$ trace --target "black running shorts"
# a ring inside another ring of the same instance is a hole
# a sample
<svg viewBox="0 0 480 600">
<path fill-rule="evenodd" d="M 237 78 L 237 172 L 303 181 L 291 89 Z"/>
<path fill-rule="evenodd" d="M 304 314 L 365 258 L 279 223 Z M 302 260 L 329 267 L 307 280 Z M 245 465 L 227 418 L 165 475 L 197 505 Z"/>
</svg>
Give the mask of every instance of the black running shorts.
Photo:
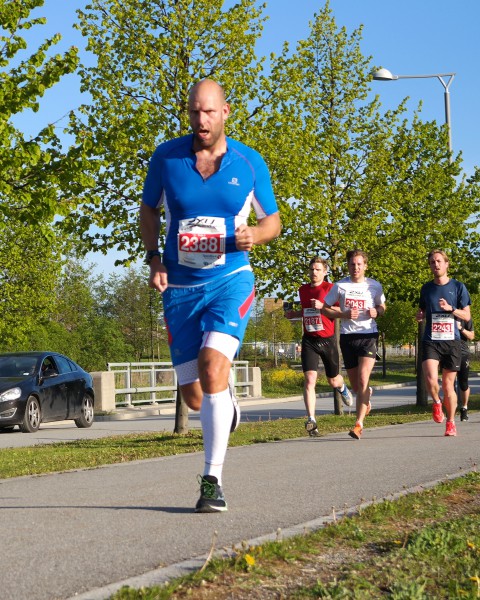
<svg viewBox="0 0 480 600">
<path fill-rule="evenodd" d="M 359 363 L 358 360 L 361 357 L 368 357 L 376 360 L 377 347 L 378 343 L 378 333 L 358 334 L 340 334 L 340 345 L 344 362 L 345 368 L 350 369 L 357 367 Z"/>
<path fill-rule="evenodd" d="M 325 370 L 326 376 L 330 378 L 336 377 L 339 373 L 339 355 L 337 346 L 335 336 L 328 337 L 324 338 L 316 336 L 310 336 L 304 335 L 302 339 L 301 356 L 302 368 L 303 372 L 310 371 L 318 371 L 319 360 L 321 357 Z"/>
<path fill-rule="evenodd" d="M 438 360 L 441 368 L 446 370 L 458 372 L 460 370 L 462 354 L 460 340 L 452 340 L 448 341 L 422 341 L 422 361 L 429 359 Z"/>
</svg>

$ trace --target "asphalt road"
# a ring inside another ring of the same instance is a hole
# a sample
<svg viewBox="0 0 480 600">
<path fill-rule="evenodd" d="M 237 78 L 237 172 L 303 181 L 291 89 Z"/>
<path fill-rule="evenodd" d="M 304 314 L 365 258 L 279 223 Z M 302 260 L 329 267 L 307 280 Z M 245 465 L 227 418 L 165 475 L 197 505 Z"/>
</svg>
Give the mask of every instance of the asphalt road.
<svg viewBox="0 0 480 600">
<path fill-rule="evenodd" d="M 299 439 L 229 449 L 224 472 L 224 488 L 230 510 L 222 514 L 197 514 L 192 511 L 198 496 L 197 474 L 203 469 L 203 454 L 197 453 L 42 476 L 0 480 L 0 520 L 3 568 L 0 598 L 4 600 L 94 600 L 107 598 L 125 583 L 135 586 L 150 585 L 201 567 L 217 533 L 215 548 L 229 548 L 244 541 L 261 541 L 313 529 L 336 513 L 369 501 L 401 493 L 475 468 L 480 458 L 480 413 L 472 413 L 469 422 L 458 424 L 459 435 L 455 438 L 444 437 L 444 426 L 431 421 L 372 429 L 366 428 L 362 441 L 353 440 L 344 433 L 309 439 L 301 430 Z M 401 389 L 374 393 L 375 402 L 397 402 Z M 252 407 L 252 415 L 273 418 L 275 403 Z M 287 402 L 282 408 L 288 416 L 303 416 L 303 408 Z M 68 430 L 68 425 L 57 426 L 40 431 L 58 438 L 58 432 Z M 143 419 L 127 426 L 144 429 L 153 419 Z M 15 432 L 0 438 L 32 437 Z M 108 422 L 118 427 L 127 421 Z M 70 436 L 81 431 L 72 426 Z M 244 407 L 244 418 L 248 418 L 249 408 Z M 105 423 L 95 423 L 91 432 Z M 160 428 L 161 419 L 157 419 L 155 427 Z"/>
</svg>

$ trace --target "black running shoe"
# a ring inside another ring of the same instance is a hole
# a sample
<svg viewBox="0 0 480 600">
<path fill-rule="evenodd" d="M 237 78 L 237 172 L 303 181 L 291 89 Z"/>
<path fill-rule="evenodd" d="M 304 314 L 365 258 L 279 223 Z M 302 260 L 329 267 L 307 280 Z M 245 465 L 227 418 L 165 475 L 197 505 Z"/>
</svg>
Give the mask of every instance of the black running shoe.
<svg viewBox="0 0 480 600">
<path fill-rule="evenodd" d="M 216 477 L 208 475 L 200 476 L 198 476 L 198 481 L 200 485 L 200 497 L 195 508 L 195 512 L 202 513 L 222 512 L 227 511 L 227 504 L 221 486 L 218 485 L 218 481 Z"/>
<path fill-rule="evenodd" d="M 317 426 L 316 421 L 310 417 L 309 417 L 307 421 L 305 423 L 305 428 L 308 433 L 310 437 L 315 437 L 319 436 L 319 434 Z"/>
<path fill-rule="evenodd" d="M 460 411 L 460 420 L 463 421 L 467 421 L 469 420 L 467 408 L 463 407 L 462 407 Z"/>
</svg>

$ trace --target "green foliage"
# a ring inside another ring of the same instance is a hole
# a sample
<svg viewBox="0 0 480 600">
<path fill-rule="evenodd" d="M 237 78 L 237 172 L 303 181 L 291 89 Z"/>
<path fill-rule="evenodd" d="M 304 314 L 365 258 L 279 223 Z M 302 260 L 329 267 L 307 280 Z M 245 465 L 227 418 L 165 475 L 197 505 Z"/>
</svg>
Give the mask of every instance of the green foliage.
<svg viewBox="0 0 480 600">
<path fill-rule="evenodd" d="M 51 49 L 60 39 L 59 34 L 46 41 L 31 56 L 25 56 L 26 44 L 21 35 L 22 31 L 41 25 L 46 21 L 41 18 L 29 20 L 29 14 L 32 9 L 43 5 L 43 0 L 27 0 L 23 2 L 8 0 L 2 3 L 0 15 L 0 167 L 3 174 L 0 183 L 0 227 L 4 226 L 7 218 L 34 227 L 36 236 L 43 236 L 52 240 L 52 222 L 55 215 L 68 213 L 68 204 L 59 202 L 58 193 L 61 179 L 65 177 L 64 156 L 59 149 L 60 143 L 52 125 L 45 126 L 34 138 L 27 140 L 12 124 L 12 117 L 28 109 L 38 111 L 40 98 L 65 75 L 74 71 L 78 62 L 77 49 L 72 47 L 63 55 L 49 55 Z"/>
<path fill-rule="evenodd" d="M 283 395 L 294 392 L 294 393 L 301 394 L 303 389 L 304 379 L 302 371 L 295 371 L 285 367 L 267 371 L 263 375 L 262 384 L 271 394 L 279 393 Z"/>
<path fill-rule="evenodd" d="M 266 71 L 264 58 L 257 60 L 253 46 L 262 33 L 263 7 L 252 0 L 241 0 L 226 10 L 223 0 L 155 0 L 144 4 L 134 0 L 93 0 L 85 10 L 78 11 L 79 27 L 98 63 L 91 67 L 81 66 L 82 87 L 93 99 L 71 118 L 69 130 L 82 150 L 83 179 L 77 193 L 84 187 L 82 206 L 62 222 L 66 230 L 82 240 L 81 250 L 119 248 L 134 257 L 142 252 L 137 223 L 137 209 L 148 161 L 155 146 L 166 139 L 188 133 L 187 96 L 191 84 L 209 76 L 223 84 L 233 109 L 227 124 L 229 134 L 260 150 L 269 165 L 284 224 L 283 235 L 266 247 L 253 248 L 252 261 L 260 293 L 280 293 L 289 299 L 295 295 L 309 257 L 320 252 L 330 260 L 334 280 L 345 274 L 345 252 L 353 246 L 363 247 L 371 254 L 370 273 L 383 283 L 388 300 L 414 300 L 428 271 L 424 258 L 433 246 L 447 247 L 458 270 L 473 288 L 477 285 L 480 235 L 476 232 L 480 174 L 467 179 L 460 177 L 460 157 L 450 162 L 445 128 L 420 120 L 418 112 L 411 123 L 405 119 L 405 102 L 393 111 L 382 113 L 379 98 L 368 101 L 372 64 L 360 51 L 361 28 L 350 33 L 337 26 L 328 3 L 314 16 L 308 38 L 299 41 L 293 52 L 286 43 L 279 57 L 272 54 Z"/>
<path fill-rule="evenodd" d="M 142 186 L 150 156 L 158 142 L 188 132 L 187 97 L 190 86 L 200 78 L 211 77 L 223 84 L 233 110 L 227 123 L 229 134 L 260 150 L 269 165 L 284 227 L 282 236 L 266 247 L 256 247 L 251 255 L 259 292 L 294 297 L 303 279 L 309 256 L 320 252 L 330 260 L 334 279 L 345 274 L 345 251 L 358 245 L 370 252 L 369 274 L 383 283 L 389 307 L 382 326 L 388 342 L 412 336 L 406 313 L 389 306 L 398 300 L 415 304 L 421 284 L 431 278 L 425 254 L 435 246 L 445 249 L 451 258 L 450 275 L 464 281 L 472 294 L 478 291 L 480 235 L 477 231 L 480 169 L 467 179 L 461 175 L 461 158 L 448 156 L 445 127 L 421 121 L 419 110 L 411 123 L 405 119 L 405 101 L 395 110 L 382 113 L 379 97 L 369 100 L 371 61 L 360 52 L 361 28 L 350 33 L 337 26 L 327 2 L 312 20 L 309 35 L 292 50 L 285 44 L 280 55 L 257 59 L 254 45 L 262 33 L 264 5 L 251 0 L 240 0 L 226 9 L 222 0 L 124 0 L 93 0 L 79 15 L 78 25 L 97 63 L 79 67 L 83 90 L 89 93 L 92 101 L 70 116 L 68 131 L 76 142 L 65 152 L 52 124 L 41 128 L 32 139 L 27 139 L 12 125 L 12 117 L 26 110 L 37 111 L 41 97 L 64 75 L 75 71 L 79 62 L 76 47 L 60 55 L 53 54 L 59 35 L 47 40 L 29 56 L 22 33 L 45 22 L 44 18 L 30 19 L 31 9 L 43 6 L 43 0 L 4 1 L 0 9 L 0 165 L 3 175 L 0 185 L 0 253 L 3 312 L 0 323 L 3 347 L 24 347 L 35 324 L 39 339 L 56 339 L 61 347 L 73 347 L 80 357 L 87 339 L 102 364 L 109 355 L 107 337 L 119 354 L 137 357 L 164 353 L 166 335 L 152 315 L 162 313 L 143 286 L 133 287 L 115 309 L 121 317 L 121 335 L 100 315 L 84 320 L 80 328 L 71 329 L 71 345 L 59 339 L 69 326 L 48 317 L 63 254 L 118 248 L 135 257 L 141 252 L 137 221 Z M 247 338 L 284 342 L 299 339 L 301 332 L 285 322 L 264 320 L 247 331 Z M 148 315 L 139 315 L 135 307 L 146 302 L 153 307 Z M 63 318 L 68 319 L 69 307 L 63 306 Z M 97 343 L 102 330 L 105 342 Z"/>
<path fill-rule="evenodd" d="M 147 275 L 143 272 L 130 268 L 122 276 L 116 277 L 111 276 L 107 284 L 108 291 L 107 312 L 117 323 L 127 344 L 132 348 L 135 354 L 135 360 L 139 361 L 142 357 L 159 358 L 161 354 L 161 346 L 165 347 L 167 343 L 167 334 L 163 320 L 163 309 L 161 299 L 161 295 L 147 286 Z"/>
<path fill-rule="evenodd" d="M 59 275 L 61 266 L 55 243 L 47 244 L 44 238 L 36 235 L 34 230 L 29 225 L 10 221 L 0 228 L 0 303 L 2 307 L 0 318 L 0 351 L 9 351 L 13 349 L 25 350 L 30 349 L 29 332 L 40 322 L 47 320 L 52 307 L 52 296 L 56 280 Z"/>
<path fill-rule="evenodd" d="M 255 257 L 264 262 L 277 290 L 280 281 L 283 297 L 291 300 L 302 282 L 309 257 L 320 253 L 329 259 L 334 281 L 346 274 L 345 251 L 359 246 L 370 254 L 369 274 L 382 282 L 388 300 L 416 300 L 420 286 L 429 276 L 425 256 L 434 247 L 442 247 L 452 255 L 452 263 L 465 271 L 468 264 L 470 281 L 475 282 L 479 254 L 477 230 L 479 200 L 478 175 L 468 181 L 460 177 L 460 157 L 450 162 L 445 129 L 431 122 L 421 122 L 417 112 L 411 124 L 404 118 L 405 106 L 404 102 L 395 110 L 382 113 L 379 98 L 367 101 L 372 66 L 360 51 L 361 28 L 349 35 L 344 27 L 338 29 L 328 4 L 314 17 L 309 37 L 299 42 L 290 59 L 282 58 L 275 63 L 275 85 L 281 86 L 283 100 L 267 119 L 262 112 L 249 122 L 248 134 L 262 150 L 272 171 L 276 192 L 280 199 L 284 233 L 271 247 L 255 249 Z"/>
<path fill-rule="evenodd" d="M 0 7 L 0 170 L 2 174 L 0 181 L 0 298 L 2 309 L 0 320 L 1 350 L 24 349 L 29 347 L 29 331 L 46 320 L 51 309 L 51 298 L 61 267 L 61 252 L 68 240 L 61 240 L 55 235 L 54 216 L 65 214 L 69 209 L 68 203 L 61 200 L 61 184 L 64 179 L 71 179 L 66 170 L 67 161 L 60 148 L 60 143 L 52 125 L 44 126 L 32 139 L 26 139 L 11 120 L 25 110 L 38 111 L 40 98 L 65 75 L 74 71 L 78 62 L 77 49 L 72 47 L 63 55 L 52 55 L 51 51 L 61 38 L 58 34 L 46 41 L 31 55 L 26 54 L 26 43 L 22 35 L 27 30 L 45 23 L 43 18 L 28 18 L 32 9 L 43 6 L 43 0 L 5 0 Z"/>
<path fill-rule="evenodd" d="M 276 309 L 272 311 L 263 310 L 262 299 L 257 299 L 256 306 L 253 311 L 248 325 L 244 341 L 249 342 L 259 341 L 273 344 L 286 343 L 296 340 L 294 329 L 290 321 L 284 318 L 283 308 Z"/>
<path fill-rule="evenodd" d="M 476 293 L 470 293 L 471 298 L 472 302 L 471 309 L 471 314 L 474 326 L 474 331 L 476 327 L 480 329 L 480 294 Z M 478 335 L 476 333 L 475 339 L 478 339 Z"/>
<path fill-rule="evenodd" d="M 72 260 L 66 262 L 64 271 L 58 278 L 54 289 L 50 290 L 48 319 L 34 323 L 26 335 L 26 340 L 23 346 L 13 348 L 29 350 L 35 349 L 56 351 L 67 355 L 88 371 L 105 370 L 108 362 L 135 360 L 135 354 L 133 349 L 124 335 L 120 323 L 111 314 L 107 314 L 104 307 L 95 294 L 95 290 L 100 288 L 103 281 L 101 277 L 94 278 L 88 268 Z"/>
<path fill-rule="evenodd" d="M 416 338 L 418 330 L 418 325 L 415 319 L 415 315 L 419 307 L 407 301 L 398 300 L 388 304 L 387 310 L 383 316 L 377 318 L 377 324 L 380 332 L 385 338 L 386 343 L 392 345 L 404 345 L 408 344 L 415 345 Z"/>
</svg>

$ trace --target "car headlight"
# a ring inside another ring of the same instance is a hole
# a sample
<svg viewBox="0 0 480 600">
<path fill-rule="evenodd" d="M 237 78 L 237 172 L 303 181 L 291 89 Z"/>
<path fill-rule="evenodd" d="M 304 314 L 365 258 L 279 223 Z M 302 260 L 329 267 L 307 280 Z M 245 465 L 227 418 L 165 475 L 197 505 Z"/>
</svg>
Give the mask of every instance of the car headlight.
<svg viewBox="0 0 480 600">
<path fill-rule="evenodd" d="M 10 401 L 19 399 L 21 396 L 21 389 L 18 387 L 14 387 L 0 394 L 0 402 L 6 401 Z"/>
</svg>

